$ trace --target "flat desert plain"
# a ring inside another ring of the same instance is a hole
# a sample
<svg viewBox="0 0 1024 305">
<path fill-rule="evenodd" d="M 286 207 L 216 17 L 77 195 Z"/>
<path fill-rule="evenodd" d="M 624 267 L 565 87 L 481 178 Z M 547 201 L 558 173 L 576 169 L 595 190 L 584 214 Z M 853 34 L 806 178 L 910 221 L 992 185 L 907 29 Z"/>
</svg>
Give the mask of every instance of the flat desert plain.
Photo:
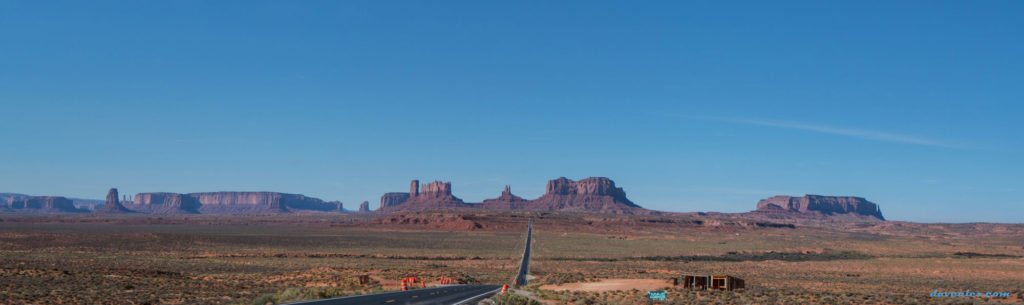
<svg viewBox="0 0 1024 305">
<path fill-rule="evenodd" d="M 0 304 L 268 304 L 397 290 L 402 277 L 416 276 L 435 286 L 442 275 L 462 283 L 507 283 L 512 279 L 522 254 L 528 218 L 535 218 L 531 282 L 520 291 L 546 304 L 649 304 L 647 290 L 666 290 L 668 299 L 657 304 L 950 304 L 1021 303 L 1024 297 L 1024 224 L 926 224 L 898 222 L 802 221 L 781 224 L 769 221 L 686 216 L 634 216 L 568 213 L 451 211 L 379 215 L 296 214 L 292 215 L 0 215 Z M 735 291 L 690 291 L 670 284 L 681 274 L 726 274 L 745 279 L 746 289 Z M 1008 292 L 1010 297 L 932 297 L 930 293 L 969 291 L 976 292 Z M 368 275 L 369 282 L 359 283 L 360 275 Z"/>
</svg>

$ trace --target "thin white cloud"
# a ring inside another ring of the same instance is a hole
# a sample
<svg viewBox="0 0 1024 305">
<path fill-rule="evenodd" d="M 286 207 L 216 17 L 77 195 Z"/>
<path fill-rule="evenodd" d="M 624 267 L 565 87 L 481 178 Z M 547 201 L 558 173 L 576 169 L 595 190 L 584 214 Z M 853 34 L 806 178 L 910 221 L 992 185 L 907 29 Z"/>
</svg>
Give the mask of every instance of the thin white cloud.
<svg viewBox="0 0 1024 305">
<path fill-rule="evenodd" d="M 910 135 L 892 133 L 888 132 L 853 128 L 847 128 L 818 125 L 795 122 L 762 120 L 741 118 L 702 116 L 678 115 L 678 117 L 693 119 L 707 120 L 752 125 L 782 128 L 803 130 L 821 133 L 845 136 L 869 140 L 897 143 L 920 145 L 947 148 L 959 148 L 959 146 L 952 143 Z"/>
</svg>

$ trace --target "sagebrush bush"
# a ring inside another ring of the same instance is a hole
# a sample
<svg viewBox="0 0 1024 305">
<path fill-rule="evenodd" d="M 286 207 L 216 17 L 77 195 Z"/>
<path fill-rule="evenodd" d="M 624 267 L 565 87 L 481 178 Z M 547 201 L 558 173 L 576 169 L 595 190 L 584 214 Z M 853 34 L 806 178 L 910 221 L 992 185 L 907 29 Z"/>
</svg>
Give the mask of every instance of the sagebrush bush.
<svg viewBox="0 0 1024 305">
<path fill-rule="evenodd" d="M 543 305 L 539 302 L 523 296 L 511 293 L 507 293 L 504 295 L 496 295 L 490 298 L 494 303 L 496 305 Z"/>
</svg>

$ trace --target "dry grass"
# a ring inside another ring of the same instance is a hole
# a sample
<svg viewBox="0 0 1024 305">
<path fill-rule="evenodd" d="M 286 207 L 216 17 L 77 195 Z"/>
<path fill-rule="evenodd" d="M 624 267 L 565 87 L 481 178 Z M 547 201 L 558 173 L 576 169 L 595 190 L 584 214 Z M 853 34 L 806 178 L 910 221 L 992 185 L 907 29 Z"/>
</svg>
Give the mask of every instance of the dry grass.
<svg viewBox="0 0 1024 305">
<path fill-rule="evenodd" d="M 465 282 L 502 283 L 512 278 L 522 249 L 524 216 L 498 214 L 489 218 L 478 215 L 471 218 L 489 230 L 460 231 L 428 226 L 381 224 L 366 216 L 320 215 L 255 216 L 255 220 L 241 216 L 168 216 L 155 219 L 150 216 L 0 216 L 0 304 L 247 304 L 365 293 L 396 289 L 398 278 L 414 275 L 433 280 L 444 274 Z M 983 298 L 930 298 L 930 291 L 1010 291 L 1018 302 L 1024 280 L 1023 235 L 1013 228 L 918 225 L 886 226 L 884 233 L 873 227 L 844 224 L 774 228 L 740 225 L 696 225 L 690 217 L 668 225 L 649 221 L 632 226 L 629 217 L 596 218 L 584 215 L 550 215 L 537 220 L 531 273 L 540 279 L 532 285 L 534 293 L 560 304 L 647 304 L 644 290 L 559 292 L 539 289 L 538 285 L 593 281 L 610 278 L 667 279 L 680 273 L 723 273 L 745 278 L 749 289 L 738 292 L 695 292 L 669 288 L 670 301 L 660 304 L 773 304 L 818 303 L 832 304 L 985 303 Z M 365 287 L 355 283 L 357 274 L 371 274 L 375 280 Z"/>
</svg>

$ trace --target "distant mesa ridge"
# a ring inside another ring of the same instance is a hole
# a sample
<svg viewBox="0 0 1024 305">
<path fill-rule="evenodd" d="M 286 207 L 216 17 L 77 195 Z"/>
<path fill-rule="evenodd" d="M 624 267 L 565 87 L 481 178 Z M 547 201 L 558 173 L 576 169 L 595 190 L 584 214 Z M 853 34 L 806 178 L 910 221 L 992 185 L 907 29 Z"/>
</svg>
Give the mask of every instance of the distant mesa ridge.
<svg viewBox="0 0 1024 305">
<path fill-rule="evenodd" d="M 659 212 L 644 209 L 627 199 L 623 189 L 615 186 L 613 181 L 604 177 L 593 177 L 575 181 L 563 177 L 548 181 L 545 195 L 533 200 L 527 200 L 512 194 L 508 184 L 498 198 L 484 200 L 480 203 L 467 203 L 452 195 L 451 182 L 435 181 L 425 185 L 421 189 L 419 180 L 412 180 L 409 193 L 385 193 L 381 199 L 381 207 L 378 212 L 387 213 L 401 211 L 415 211 L 445 209 L 523 210 L 585 212 L 624 214 L 651 214 Z"/>
<path fill-rule="evenodd" d="M 22 196 L 6 196 L 3 205 L 0 205 L 0 210 L 7 212 L 47 213 L 83 213 L 89 211 L 76 208 L 72 200 L 61 196 L 34 196 L 20 195 Z"/>
<path fill-rule="evenodd" d="M 343 204 L 337 201 L 327 202 L 320 199 L 298 194 L 293 194 L 273 192 L 214 192 L 182 194 L 181 193 L 142 193 L 136 194 L 134 201 L 128 208 L 147 213 L 178 214 L 244 214 L 285 213 L 303 211 L 336 212 L 343 211 Z"/>
<path fill-rule="evenodd" d="M 108 192 L 105 203 L 100 207 L 95 210 L 94 213 L 103 214 L 114 214 L 131 213 L 135 212 L 127 208 L 121 204 L 118 198 L 118 190 L 115 188 L 111 188 Z"/>
<path fill-rule="evenodd" d="M 495 210 L 525 210 L 529 201 L 522 198 L 511 193 L 510 186 L 506 185 L 501 195 L 497 198 L 484 200 L 480 205 L 481 208 Z"/>
<path fill-rule="evenodd" d="M 844 196 L 833 196 L 811 195 L 809 194 L 802 197 L 782 196 L 776 196 L 769 198 L 760 200 L 757 205 L 757 212 L 779 213 L 777 212 L 803 214 L 818 214 L 826 216 L 841 215 L 874 217 L 880 220 L 885 220 L 882 214 L 879 207 L 874 203 L 860 197 Z"/>
<path fill-rule="evenodd" d="M 381 210 L 391 208 L 403 203 L 411 198 L 411 194 L 407 192 L 392 192 L 383 194 L 380 200 L 380 205 L 378 210 Z"/>
<path fill-rule="evenodd" d="M 776 196 L 758 201 L 756 210 L 744 213 L 671 213 L 645 209 L 628 199 L 624 190 L 607 177 L 592 177 L 574 181 L 564 177 L 548 180 L 544 195 L 532 200 L 513 195 L 510 185 L 505 185 L 500 196 L 477 203 L 466 202 L 453 194 L 452 182 L 433 181 L 422 185 L 419 180 L 411 180 L 408 192 L 392 192 L 381 195 L 379 209 L 371 210 L 367 201 L 362 202 L 356 211 L 345 210 L 341 201 L 326 201 L 305 195 L 274 192 L 221 192 L 179 193 L 159 192 L 139 193 L 119 201 L 118 188 L 109 188 L 105 201 L 54 196 L 35 196 L 13 193 L 0 193 L 0 213 L 85 213 L 91 210 L 98 214 L 144 213 L 149 214 L 259 214 L 325 212 L 330 213 L 390 213 L 412 211 L 474 209 L 479 210 L 514 210 L 623 214 L 665 215 L 672 214 L 719 215 L 725 217 L 843 219 L 875 221 L 885 220 L 878 205 L 861 197 L 809 195 L 800 197 Z"/>
<path fill-rule="evenodd" d="M 370 213 L 371 211 L 369 208 L 369 202 L 367 201 L 363 201 L 360 205 L 358 211 L 357 209 L 356 213 Z"/>
<path fill-rule="evenodd" d="M 650 214 L 654 211 L 644 209 L 627 198 L 623 189 L 619 187 L 610 179 L 602 177 L 592 177 L 576 181 L 562 177 L 547 182 L 545 194 L 538 198 L 529 202 L 526 208 L 533 210 L 588 212 L 594 212 L 618 214 Z"/>
<path fill-rule="evenodd" d="M 453 195 L 450 182 L 435 181 L 421 186 L 419 180 L 411 180 L 409 192 L 403 195 L 400 193 L 387 193 L 382 196 L 381 201 L 381 205 L 377 212 L 414 211 L 434 210 L 443 209 L 454 209 L 473 208 L 474 206 Z"/>
</svg>

